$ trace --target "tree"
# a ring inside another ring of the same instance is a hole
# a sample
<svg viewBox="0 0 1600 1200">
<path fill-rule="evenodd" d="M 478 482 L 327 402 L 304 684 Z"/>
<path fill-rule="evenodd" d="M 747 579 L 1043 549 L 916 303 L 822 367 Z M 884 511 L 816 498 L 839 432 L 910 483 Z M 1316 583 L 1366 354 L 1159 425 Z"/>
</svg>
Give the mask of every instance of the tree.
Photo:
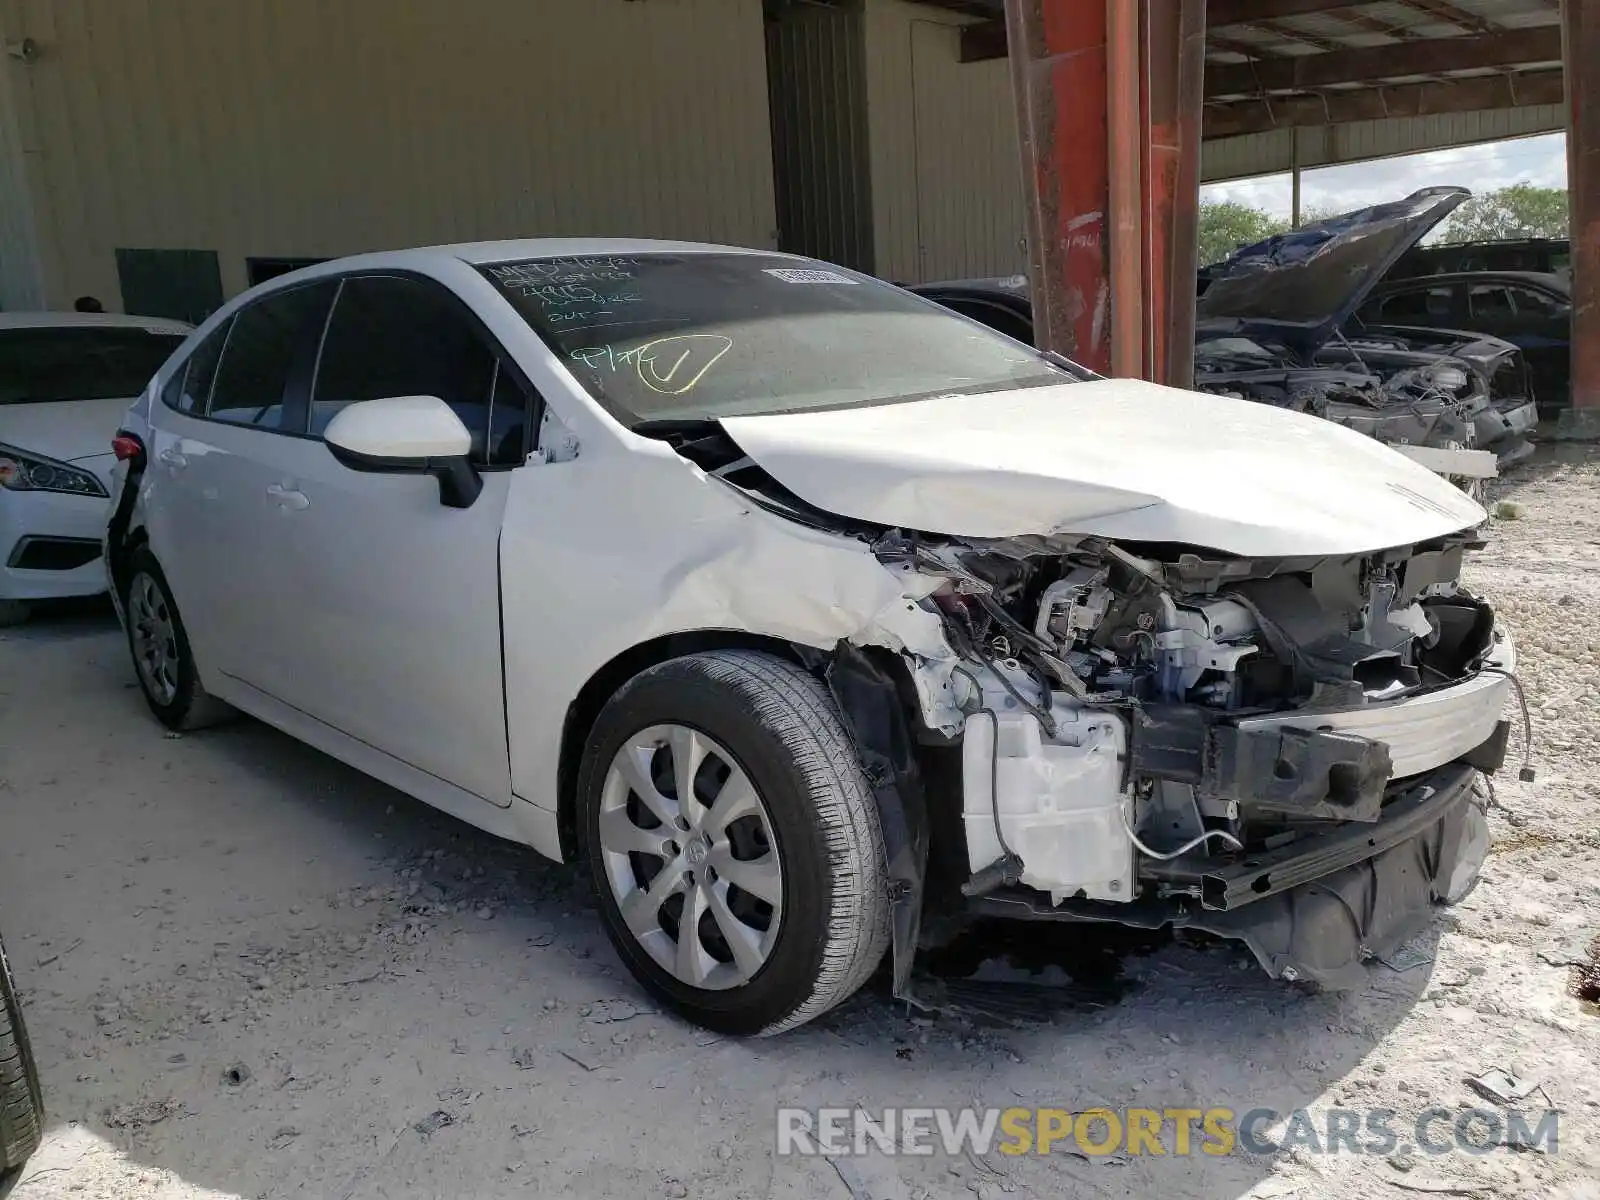
<svg viewBox="0 0 1600 1200">
<path fill-rule="evenodd" d="M 1201 265 L 1208 265 L 1226 257 L 1240 246 L 1251 244 L 1288 229 L 1288 222 L 1259 209 L 1233 201 L 1203 202 L 1199 205 L 1198 228 L 1198 260 Z"/>
<path fill-rule="evenodd" d="M 1454 210 L 1445 224 L 1440 242 L 1466 242 L 1529 237 L 1563 238 L 1568 236 L 1569 226 L 1568 192 L 1564 189 L 1543 187 L 1522 183 L 1473 196 Z"/>
</svg>

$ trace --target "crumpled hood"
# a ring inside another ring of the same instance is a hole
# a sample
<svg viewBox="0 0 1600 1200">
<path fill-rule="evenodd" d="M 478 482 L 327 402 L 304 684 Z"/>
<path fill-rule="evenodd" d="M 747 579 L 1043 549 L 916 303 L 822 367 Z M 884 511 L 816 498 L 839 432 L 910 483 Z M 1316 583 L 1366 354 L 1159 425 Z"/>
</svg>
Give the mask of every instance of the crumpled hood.
<svg viewBox="0 0 1600 1200">
<path fill-rule="evenodd" d="M 753 461 L 800 498 L 822 510 L 883 525 L 970 538 L 1071 533 L 1129 540 L 1181 543 L 1248 557 L 1357 554 L 1431 539 L 1477 525 L 1487 514 L 1458 488 L 1372 439 L 1318 418 L 1248 401 L 1208 396 L 1134 380 L 1108 380 L 996 393 L 957 395 L 855 409 L 722 419 L 722 428 Z"/>
<path fill-rule="evenodd" d="M 40 403 L 0 405 L 0 443 L 65 462 L 109 454 L 112 441 L 134 399 L 130 397 Z"/>
<path fill-rule="evenodd" d="M 1342 327 L 1398 259 L 1471 195 L 1465 188 L 1441 187 L 1419 190 L 1403 200 L 1385 203 L 1305 226 L 1242 248 L 1201 274 L 1210 282 L 1196 303 L 1200 337 L 1215 333 L 1274 336 L 1303 355 L 1306 361 Z"/>
</svg>

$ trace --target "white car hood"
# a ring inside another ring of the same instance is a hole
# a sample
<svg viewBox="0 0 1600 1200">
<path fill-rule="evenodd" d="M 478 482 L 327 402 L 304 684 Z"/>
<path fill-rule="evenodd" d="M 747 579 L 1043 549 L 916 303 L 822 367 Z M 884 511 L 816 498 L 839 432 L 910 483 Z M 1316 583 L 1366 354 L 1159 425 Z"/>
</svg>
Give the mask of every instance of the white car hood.
<svg viewBox="0 0 1600 1200">
<path fill-rule="evenodd" d="M 891 526 L 975 539 L 1065 533 L 1186 544 L 1249 557 L 1356 554 L 1423 541 L 1474 526 L 1486 518 L 1484 511 L 1455 486 L 1372 439 L 1321 419 L 1248 401 L 1209 396 L 1134 380 L 1108 380 L 1005 392 L 950 396 L 863 408 L 722 419 L 723 429 L 750 458 L 801 499 L 828 512 Z"/>
<path fill-rule="evenodd" d="M 111 453 L 111 442 L 134 398 L 113 398 L 44 403 L 0 405 L 0 443 L 65 462 Z"/>
</svg>

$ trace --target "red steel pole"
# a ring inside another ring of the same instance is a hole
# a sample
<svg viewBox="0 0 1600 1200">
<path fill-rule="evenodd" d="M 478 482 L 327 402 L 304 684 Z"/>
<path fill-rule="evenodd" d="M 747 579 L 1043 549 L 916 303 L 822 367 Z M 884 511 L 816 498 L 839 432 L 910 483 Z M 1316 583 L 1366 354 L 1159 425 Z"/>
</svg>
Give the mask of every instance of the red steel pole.
<svg viewBox="0 0 1600 1200">
<path fill-rule="evenodd" d="M 1196 229 L 1205 19 L 1204 0 L 1006 0 L 1007 28 L 1021 144 L 1035 333 L 1039 346 L 1068 354 L 1096 371 L 1186 385 L 1192 374 Z"/>
<path fill-rule="evenodd" d="M 1096 0 L 1005 0 L 1008 42 L 1021 145 L 1035 334 L 1039 347 L 1058 351 L 1099 372 L 1111 370 L 1110 300 L 1106 213 L 1109 203 L 1107 124 L 1107 5 Z"/>
<path fill-rule="evenodd" d="M 1600 438 L 1600 0 L 1562 0 L 1564 80 L 1568 109 L 1568 182 L 1571 211 L 1570 230 L 1572 246 L 1571 409 L 1562 417 L 1562 432 L 1587 439 Z"/>
<path fill-rule="evenodd" d="M 1111 305 L 1111 374 L 1121 377 L 1150 377 L 1152 364 L 1145 338 L 1146 293 L 1144 222 L 1146 180 L 1143 172 L 1149 144 L 1143 109 L 1144 57 L 1141 50 L 1141 13 L 1146 0 L 1105 0 L 1107 39 L 1107 83 L 1106 116 L 1108 138 L 1109 270 Z"/>
</svg>

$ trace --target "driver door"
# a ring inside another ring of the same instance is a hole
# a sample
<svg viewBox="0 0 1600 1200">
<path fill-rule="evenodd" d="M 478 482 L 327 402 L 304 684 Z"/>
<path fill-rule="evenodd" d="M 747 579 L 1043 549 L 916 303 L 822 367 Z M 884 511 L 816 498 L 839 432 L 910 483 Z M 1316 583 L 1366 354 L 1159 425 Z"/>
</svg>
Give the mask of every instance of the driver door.
<svg viewBox="0 0 1600 1200">
<path fill-rule="evenodd" d="M 525 460 L 532 415 L 531 394 L 464 305 L 440 284 L 412 276 L 362 275 L 343 279 L 318 355 L 305 437 L 287 440 L 272 483 L 282 549 L 277 592 L 295 632 L 273 674 L 280 698 L 320 721 L 417 769 L 503 807 L 511 798 L 504 701 L 498 551 L 510 469 Z M 464 510 L 440 504 L 438 483 L 429 476 L 357 472 L 338 463 L 321 437 L 332 417 L 350 403 L 416 394 L 439 397 L 451 406 L 473 434 L 473 459 L 485 482 L 477 501 Z"/>
</svg>

